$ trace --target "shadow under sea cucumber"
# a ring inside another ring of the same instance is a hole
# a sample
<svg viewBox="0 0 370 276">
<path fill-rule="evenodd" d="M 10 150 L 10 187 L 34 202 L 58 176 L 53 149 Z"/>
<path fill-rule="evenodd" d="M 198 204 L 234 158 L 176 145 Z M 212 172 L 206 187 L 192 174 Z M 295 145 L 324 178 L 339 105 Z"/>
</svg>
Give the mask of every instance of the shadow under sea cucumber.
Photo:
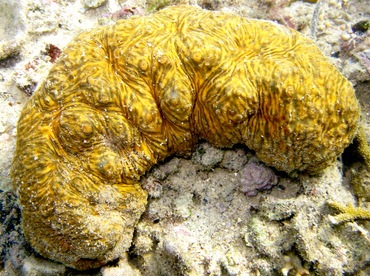
<svg viewBox="0 0 370 276">
<path fill-rule="evenodd" d="M 318 172 L 330 164 L 353 139 L 358 128 L 360 109 L 351 84 L 329 62 L 312 41 L 295 31 L 267 21 L 250 20 L 228 13 L 212 12 L 189 6 L 174 6 L 148 16 L 119 21 L 115 25 L 100 28 L 81 34 L 67 46 L 46 79 L 26 104 L 19 119 L 17 147 L 12 169 L 13 184 L 17 191 L 22 209 L 22 222 L 26 239 L 41 255 L 80 270 L 98 267 L 118 257 L 129 249 L 135 227 L 146 206 L 147 194 L 139 185 L 140 177 L 154 164 L 173 154 L 182 155 L 190 153 L 200 137 L 219 147 L 227 147 L 240 143 L 252 149 L 265 164 L 285 172 L 300 171 Z"/>
</svg>

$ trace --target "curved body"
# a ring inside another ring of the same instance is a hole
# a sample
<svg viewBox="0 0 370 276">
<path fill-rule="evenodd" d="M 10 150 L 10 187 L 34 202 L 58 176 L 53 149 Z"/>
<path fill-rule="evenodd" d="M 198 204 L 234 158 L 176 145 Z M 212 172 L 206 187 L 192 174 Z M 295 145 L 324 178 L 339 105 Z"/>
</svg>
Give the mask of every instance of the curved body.
<svg viewBox="0 0 370 276">
<path fill-rule="evenodd" d="M 78 269 L 97 267 L 119 256 L 129 248 L 136 223 L 145 209 L 147 193 L 138 185 L 140 177 L 154 164 L 172 154 L 188 155 L 199 138 L 205 139 L 218 147 L 227 147 L 239 143 L 247 145 L 266 164 L 288 173 L 295 170 L 317 172 L 332 162 L 354 138 L 358 124 L 360 108 L 351 85 L 327 60 L 313 42 L 297 32 L 270 22 L 246 19 L 230 14 L 211 12 L 188 6 L 169 8 L 147 17 L 136 17 L 118 22 L 113 26 L 104 27 L 79 35 L 64 51 L 47 78 L 26 104 L 19 120 L 17 145 L 12 174 L 22 208 L 24 233 L 31 245 L 42 255 Z"/>
</svg>

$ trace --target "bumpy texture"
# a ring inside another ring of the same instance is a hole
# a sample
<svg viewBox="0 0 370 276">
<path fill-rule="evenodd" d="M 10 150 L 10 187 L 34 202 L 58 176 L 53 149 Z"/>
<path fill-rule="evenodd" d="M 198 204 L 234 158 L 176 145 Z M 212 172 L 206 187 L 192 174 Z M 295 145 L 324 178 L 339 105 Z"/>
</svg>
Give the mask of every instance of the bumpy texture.
<svg viewBox="0 0 370 276">
<path fill-rule="evenodd" d="M 204 138 L 220 148 L 243 142 L 266 164 L 287 172 L 308 170 L 315 173 L 333 161 L 354 138 L 359 118 L 359 106 L 350 83 L 329 63 L 313 42 L 294 31 L 269 22 L 245 19 L 231 14 L 205 11 L 194 7 L 183 6 L 169 8 L 147 17 L 137 17 L 79 35 L 65 50 L 45 81 L 26 104 L 18 123 L 18 139 L 12 174 L 22 208 L 24 234 L 31 245 L 42 255 L 78 269 L 97 267 L 121 255 L 130 246 L 135 225 L 145 208 L 147 194 L 138 184 L 141 175 L 157 162 L 172 154 L 184 155 L 189 153 L 199 138 Z"/>
</svg>

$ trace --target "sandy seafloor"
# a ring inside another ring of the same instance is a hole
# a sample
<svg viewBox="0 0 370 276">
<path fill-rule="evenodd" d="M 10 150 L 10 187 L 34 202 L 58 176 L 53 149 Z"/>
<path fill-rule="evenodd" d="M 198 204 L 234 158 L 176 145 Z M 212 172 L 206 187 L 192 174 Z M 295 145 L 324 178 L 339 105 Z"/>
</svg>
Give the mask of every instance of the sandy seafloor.
<svg viewBox="0 0 370 276">
<path fill-rule="evenodd" d="M 20 216 L 11 187 L 9 171 L 16 139 L 16 122 L 23 104 L 36 87 L 46 76 L 53 63 L 46 49 L 51 44 L 62 50 L 73 37 L 80 32 L 100 25 L 111 24 L 118 17 L 147 14 L 171 3 L 197 4 L 206 9 L 228 11 L 247 17 L 273 20 L 296 29 L 315 40 L 318 46 L 353 84 L 362 106 L 362 118 L 368 137 L 370 137 L 370 31 L 354 32 L 351 27 L 362 20 L 370 20 L 370 2 L 366 0 L 345 1 L 333 0 L 311 1 L 265 0 L 195 1 L 51 0 L 0 0 L 0 199 L 1 217 L 0 238 L 1 260 L 0 275 L 370 275 L 370 222 L 360 220 L 336 225 L 331 218 L 338 212 L 327 205 L 329 199 L 345 205 L 350 204 L 367 208 L 369 187 L 359 198 L 349 181 L 361 168 L 353 148 L 348 149 L 345 155 L 317 176 L 301 174 L 292 179 L 259 163 L 258 159 L 243 146 L 227 150 L 214 148 L 206 143 L 200 144 L 191 159 L 173 158 L 153 168 L 143 180 L 143 187 L 149 191 L 149 204 L 137 227 L 131 251 L 120 259 L 100 269 L 86 272 L 79 272 L 40 257 L 24 241 L 20 224 Z M 268 189 L 261 191 L 250 185 L 242 174 L 249 170 L 256 171 L 256 181 L 265 181 Z M 362 181 L 369 183 L 368 173 L 363 175 Z"/>
</svg>

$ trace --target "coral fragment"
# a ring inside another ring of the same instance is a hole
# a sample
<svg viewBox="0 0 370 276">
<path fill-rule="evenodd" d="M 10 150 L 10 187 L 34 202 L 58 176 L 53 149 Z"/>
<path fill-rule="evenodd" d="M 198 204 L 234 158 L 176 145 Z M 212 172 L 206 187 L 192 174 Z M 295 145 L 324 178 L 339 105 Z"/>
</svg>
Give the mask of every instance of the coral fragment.
<svg viewBox="0 0 370 276">
<path fill-rule="evenodd" d="M 351 203 L 346 206 L 345 206 L 336 202 L 332 200 L 328 200 L 327 203 L 333 208 L 341 212 L 340 214 L 333 216 L 329 217 L 332 223 L 334 224 L 338 224 L 349 221 L 353 221 L 357 219 L 363 219 L 370 220 L 370 211 L 360 207 L 354 207 Z"/>
</svg>

